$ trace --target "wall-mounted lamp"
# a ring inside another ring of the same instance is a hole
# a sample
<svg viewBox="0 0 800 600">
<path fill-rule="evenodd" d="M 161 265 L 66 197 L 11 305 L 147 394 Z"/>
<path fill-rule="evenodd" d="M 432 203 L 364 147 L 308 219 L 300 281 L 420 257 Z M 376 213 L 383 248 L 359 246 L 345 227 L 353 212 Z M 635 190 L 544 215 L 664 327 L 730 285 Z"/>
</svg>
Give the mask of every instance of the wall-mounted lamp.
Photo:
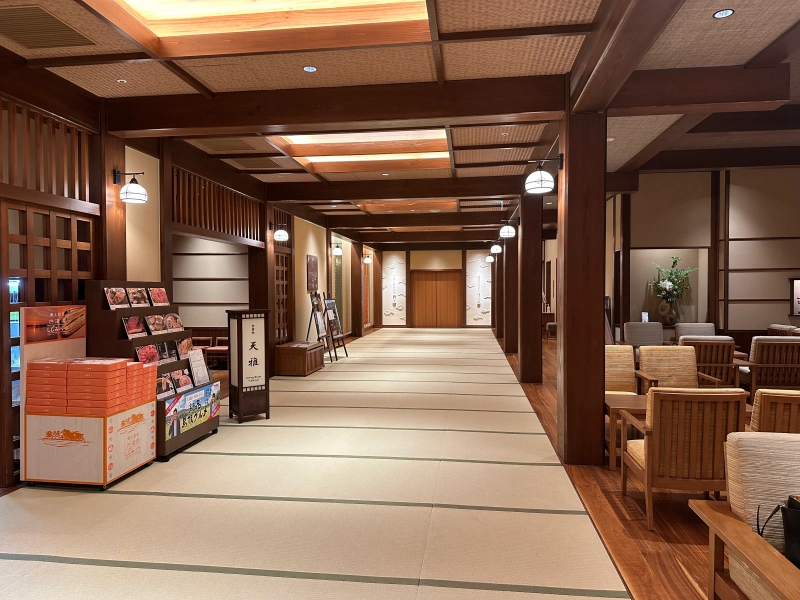
<svg viewBox="0 0 800 600">
<path fill-rule="evenodd" d="M 486 256 L 485 261 L 485 262 L 489 263 L 493 263 L 495 261 L 494 257 L 490 254 Z"/>
<path fill-rule="evenodd" d="M 499 244 L 495 244 L 491 246 L 490 253 L 493 254 L 498 254 L 502 253 L 502 248 Z"/>
<path fill-rule="evenodd" d="M 516 234 L 515 228 L 509 223 L 501 228 L 499 234 L 501 238 L 507 239 L 514 238 Z"/>
<path fill-rule="evenodd" d="M 334 256 L 341 256 L 343 255 L 343 251 L 341 245 L 342 244 L 336 244 L 334 247 L 332 252 Z"/>
<path fill-rule="evenodd" d="M 120 198 L 122 202 L 137 204 L 142 204 L 147 202 L 148 196 L 146 189 L 137 182 L 135 175 L 144 175 L 144 172 L 130 173 L 123 173 L 114 168 L 113 173 L 113 182 L 116 186 L 122 184 L 122 176 L 132 175 L 132 177 L 129 183 L 123 186 L 120 191 Z"/>
<path fill-rule="evenodd" d="M 550 192 L 554 189 L 555 185 L 553 176 L 548 172 L 543 170 L 543 163 L 549 161 L 558 161 L 558 171 L 563 169 L 564 154 L 559 154 L 558 157 L 551 159 L 544 159 L 536 161 L 530 161 L 531 163 L 538 162 L 538 166 L 533 172 L 529 174 L 525 181 L 525 192 L 529 194 L 542 194 Z"/>
<path fill-rule="evenodd" d="M 285 225 L 278 225 L 273 234 L 273 240 L 277 242 L 285 242 L 289 240 L 289 235 Z M 271 221 L 268 229 L 272 230 L 275 226 Z"/>
<path fill-rule="evenodd" d="M 372 264 L 373 260 L 371 255 L 366 255 L 363 262 L 366 264 Z"/>
</svg>

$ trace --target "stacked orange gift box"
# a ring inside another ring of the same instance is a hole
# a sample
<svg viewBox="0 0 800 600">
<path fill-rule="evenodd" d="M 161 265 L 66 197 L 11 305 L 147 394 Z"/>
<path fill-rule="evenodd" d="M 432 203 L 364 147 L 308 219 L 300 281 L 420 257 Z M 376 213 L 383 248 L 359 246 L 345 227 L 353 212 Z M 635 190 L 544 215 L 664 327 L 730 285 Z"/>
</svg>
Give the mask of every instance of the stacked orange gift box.
<svg viewBox="0 0 800 600">
<path fill-rule="evenodd" d="M 154 396 L 157 369 L 155 365 L 146 365 L 119 358 L 87 358 L 83 359 L 46 359 L 29 362 L 26 373 L 26 412 L 34 414 L 64 414 L 80 416 L 106 416 L 143 404 Z"/>
</svg>

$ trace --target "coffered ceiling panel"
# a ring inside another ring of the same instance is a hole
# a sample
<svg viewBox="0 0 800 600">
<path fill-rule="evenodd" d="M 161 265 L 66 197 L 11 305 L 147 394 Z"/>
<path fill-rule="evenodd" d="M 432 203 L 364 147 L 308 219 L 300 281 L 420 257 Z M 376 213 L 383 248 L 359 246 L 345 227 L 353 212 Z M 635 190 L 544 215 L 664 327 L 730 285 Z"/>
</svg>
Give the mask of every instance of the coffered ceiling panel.
<svg viewBox="0 0 800 600">
<path fill-rule="evenodd" d="M 184 140 L 209 154 L 217 154 L 236 153 L 247 154 L 267 152 L 275 153 L 279 152 L 275 148 L 271 146 L 263 136 L 244 136 L 240 137 L 226 137 L 196 138 Z"/>
<path fill-rule="evenodd" d="M 496 163 L 513 162 L 526 160 L 530 160 L 534 152 L 534 148 L 505 148 L 507 149 L 476 150 L 456 151 L 455 156 L 456 164 L 481 163 Z"/>
<path fill-rule="evenodd" d="M 612 117 L 607 119 L 607 168 L 608 172 L 614 172 L 623 166 L 681 117 L 683 115 L 656 115 L 652 116 L 622 117 Z"/>
<path fill-rule="evenodd" d="M 436 0 L 439 29 L 443 32 L 504 29 L 567 24 L 591 23 L 594 17 L 601 0 Z"/>
<path fill-rule="evenodd" d="M 257 174 L 251 176 L 263 182 L 270 183 L 308 182 L 315 182 L 319 181 L 312 175 L 307 173 L 278 173 L 274 174 Z"/>
<path fill-rule="evenodd" d="M 273 158 L 246 158 L 224 159 L 225 162 L 238 169 L 295 169 L 302 168 L 298 163 L 291 158 L 285 157 L 277 157 Z"/>
<path fill-rule="evenodd" d="M 249 56 L 225 57 L 176 61 L 180 65 L 216 92 L 351 86 L 436 81 L 432 49 L 428 46 L 393 47 Z M 303 70 L 307 67 L 316 67 L 316 72 L 309 73 Z"/>
<path fill-rule="evenodd" d="M 747 62 L 800 19 L 800 0 L 693 0 L 687 0 L 639 65 L 639 69 L 655 69 L 741 65 Z M 714 19 L 712 14 L 721 9 L 734 9 L 734 15 L 723 19 Z"/>
<path fill-rule="evenodd" d="M 523 175 L 526 166 L 515 166 L 480 167 L 474 168 L 457 168 L 457 176 L 461 178 L 466 177 L 506 176 Z"/>
<path fill-rule="evenodd" d="M 447 44 L 442 46 L 446 78 L 452 80 L 549 75 L 567 73 L 570 69 L 585 37 L 581 35 L 545 38 L 523 39 Z"/>
<path fill-rule="evenodd" d="M 408 170 L 390 171 L 385 175 L 379 172 L 343 173 L 325 173 L 321 176 L 330 181 L 352 181 L 375 180 L 427 179 L 450 178 L 452 172 L 448 169 L 426 169 L 407 171 Z"/>
<path fill-rule="evenodd" d="M 0 45 L 27 59 L 140 51 L 138 47 L 119 34 L 112 28 L 73 1 L 57 0 L 0 0 L 0 31 L 3 23 L 10 28 L 10 37 L 0 34 Z M 31 48 L 25 41 L 25 37 L 20 35 L 20 43 L 12 41 L 25 31 L 19 29 L 29 28 L 34 35 L 55 35 L 54 22 L 45 14 L 49 13 L 66 28 L 71 28 L 89 40 L 89 45 L 73 45 Z M 18 7 L 27 7 L 27 15 L 10 10 Z M 47 12 L 36 16 L 36 7 Z"/>
<path fill-rule="evenodd" d="M 800 51 L 791 56 L 789 60 L 790 68 L 790 104 L 796 104 L 800 103 Z"/>
<path fill-rule="evenodd" d="M 453 143 L 455 147 L 482 145 L 495 145 L 517 143 L 531 143 L 539 141 L 546 124 L 541 123 L 526 125 L 512 125 L 502 126 L 455 128 L 451 130 Z"/>
<path fill-rule="evenodd" d="M 800 146 L 800 130 L 786 130 L 784 131 L 763 131 L 687 134 L 667 148 L 667 150 L 683 150 L 706 149 L 759 147 Z"/>
<path fill-rule="evenodd" d="M 423 199 L 421 200 L 397 200 L 366 202 L 360 202 L 356 203 L 359 208 L 370 214 L 406 213 L 423 212 L 433 213 L 444 212 L 457 212 L 458 208 L 458 201 L 455 199 Z"/>
<path fill-rule="evenodd" d="M 148 96 L 190 94 L 197 94 L 195 90 L 158 62 L 139 62 L 137 63 L 110 64 L 87 66 L 77 66 L 50 68 L 50 71 L 98 96 L 108 98 L 138 96 Z"/>
</svg>

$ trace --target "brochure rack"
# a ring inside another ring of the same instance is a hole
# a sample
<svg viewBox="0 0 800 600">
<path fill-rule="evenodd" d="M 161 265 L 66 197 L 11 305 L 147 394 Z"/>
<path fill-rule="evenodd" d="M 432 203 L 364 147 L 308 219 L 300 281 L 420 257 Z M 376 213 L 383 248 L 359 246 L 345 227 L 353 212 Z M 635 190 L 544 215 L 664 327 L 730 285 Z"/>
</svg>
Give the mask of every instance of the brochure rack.
<svg viewBox="0 0 800 600">
<path fill-rule="evenodd" d="M 123 323 L 122 317 L 160 315 L 167 313 L 178 313 L 178 307 L 173 304 L 166 306 L 138 306 L 110 309 L 104 290 L 108 288 L 152 288 L 163 287 L 163 283 L 113 280 L 93 280 L 87 282 L 86 298 L 87 312 L 87 354 L 94 356 L 119 357 L 137 360 L 136 348 L 160 342 L 173 341 L 193 336 L 191 329 L 128 339 Z M 219 384 L 205 383 L 156 401 L 156 448 L 158 457 L 167 457 L 209 433 L 216 433 L 219 425 Z M 158 366 L 158 375 L 189 368 L 189 359 L 178 359 Z M 179 427 L 175 426 L 175 419 L 180 419 Z"/>
</svg>

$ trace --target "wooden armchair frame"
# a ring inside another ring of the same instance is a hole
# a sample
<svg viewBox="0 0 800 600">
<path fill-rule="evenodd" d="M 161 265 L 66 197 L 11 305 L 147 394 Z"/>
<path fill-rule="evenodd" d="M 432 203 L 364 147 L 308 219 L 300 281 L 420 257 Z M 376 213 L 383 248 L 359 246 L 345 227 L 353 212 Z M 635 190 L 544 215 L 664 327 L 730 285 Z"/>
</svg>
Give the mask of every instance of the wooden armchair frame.
<svg viewBox="0 0 800 600">
<path fill-rule="evenodd" d="M 800 389 L 800 345 L 797 341 L 769 340 L 759 340 L 752 360 L 748 361 L 735 360 L 734 364 L 737 369 L 741 367 L 750 367 L 750 395 L 753 400 L 758 390 L 766 388 L 775 389 Z"/>
<path fill-rule="evenodd" d="M 751 429 L 755 431 L 777 433 L 783 433 L 800 434 L 800 392 L 789 390 L 781 390 L 759 389 L 754 398 L 754 407 L 751 424 Z"/>
<path fill-rule="evenodd" d="M 696 375 L 695 384 L 690 387 L 725 387 L 725 382 L 721 379 L 700 371 L 696 361 L 696 351 L 695 354 L 694 374 Z M 650 388 L 659 387 L 659 378 L 641 368 L 635 371 L 639 389 L 639 393 L 646 394 Z M 655 352 L 664 353 L 675 353 L 677 359 L 682 358 L 686 361 L 687 350 L 678 350 L 678 348 L 688 348 L 688 346 L 667 346 L 665 347 L 656 347 Z M 651 352 L 648 348 L 645 352 Z M 726 386 L 730 388 L 730 383 Z M 679 387 L 673 385 L 669 387 Z M 685 367 L 690 368 L 688 364 Z"/>
<path fill-rule="evenodd" d="M 747 393 L 743 390 L 704 390 L 700 389 L 656 388 L 649 391 L 647 416 L 645 423 L 624 410 L 620 411 L 622 423 L 622 494 L 627 495 L 627 479 L 629 470 L 642 482 L 645 494 L 645 510 L 648 529 L 654 529 L 653 488 L 672 489 L 699 492 L 720 492 L 726 490 L 724 455 L 724 442 L 729 432 L 744 431 Z M 640 465 L 631 455 L 628 447 L 627 428 L 629 424 L 644 435 L 644 466 Z M 676 439 L 673 446 L 673 432 Z"/>
<path fill-rule="evenodd" d="M 716 380 L 716 387 L 723 385 L 734 387 L 739 387 L 739 370 L 734 365 L 735 341 L 703 340 L 688 340 L 684 341 L 683 346 L 693 346 L 696 352 L 698 375 L 705 375 L 709 377 L 706 381 Z"/>
</svg>

